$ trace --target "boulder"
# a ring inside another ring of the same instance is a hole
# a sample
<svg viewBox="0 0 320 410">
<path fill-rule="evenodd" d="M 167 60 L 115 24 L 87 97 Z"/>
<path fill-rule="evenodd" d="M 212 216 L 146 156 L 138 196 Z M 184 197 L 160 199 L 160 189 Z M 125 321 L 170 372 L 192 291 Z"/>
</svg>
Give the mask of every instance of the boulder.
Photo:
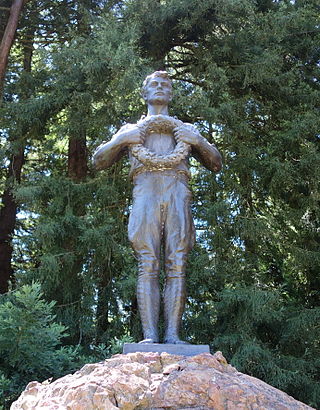
<svg viewBox="0 0 320 410">
<path fill-rule="evenodd" d="M 55 381 L 39 383 L 34 381 L 28 384 L 26 388 L 17 401 L 12 404 L 11 410 L 29 410 L 33 409 L 60 410 L 83 410 L 122 409 L 127 410 L 140 409 L 152 409 L 156 410 L 167 409 L 199 409 L 232 410 L 251 409 L 286 410 L 310 409 L 312 408 L 294 399 L 285 393 L 255 378 L 239 372 L 226 361 L 220 351 L 213 355 L 206 353 L 191 357 L 172 355 L 165 353 L 144 353 L 138 352 L 125 355 L 116 355 L 105 361 L 93 364 L 88 364 L 72 375 L 67 375 Z"/>
</svg>

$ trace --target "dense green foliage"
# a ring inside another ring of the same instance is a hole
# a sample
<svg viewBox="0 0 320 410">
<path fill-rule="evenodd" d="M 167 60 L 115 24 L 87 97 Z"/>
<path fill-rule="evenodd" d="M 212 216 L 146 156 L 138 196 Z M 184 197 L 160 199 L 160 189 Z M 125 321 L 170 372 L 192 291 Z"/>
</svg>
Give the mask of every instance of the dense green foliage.
<svg viewBox="0 0 320 410">
<path fill-rule="evenodd" d="M 166 69 L 173 77 L 175 94 L 170 112 L 184 121 L 194 123 L 207 139 L 216 143 L 223 156 L 224 168 L 216 177 L 192 160 L 193 209 L 197 226 L 197 244 L 190 256 L 188 270 L 188 300 L 183 322 L 183 333 L 191 343 L 209 343 L 213 350 L 219 349 L 239 370 L 260 378 L 315 407 L 320 406 L 320 336 L 319 332 L 320 300 L 320 177 L 319 7 L 316 1 L 228 0 L 146 0 L 104 1 L 82 0 L 78 2 L 41 1 L 26 3 L 7 71 L 4 100 L 0 110 L 0 195 L 9 187 L 19 207 L 13 241 L 13 266 L 15 274 L 11 289 L 0 301 L 0 393 L 8 403 L 28 381 L 62 375 L 86 360 L 105 357 L 119 348 L 119 341 L 141 336 L 135 293 L 136 264 L 125 233 L 132 199 L 127 160 L 97 174 L 90 162 L 93 150 L 101 141 L 109 139 L 124 122 L 135 122 L 145 110 L 139 92 L 144 76 L 156 69 Z M 7 170 L 19 148 L 25 155 L 21 182 Z M 29 71 L 26 57 L 33 59 Z"/>
<path fill-rule="evenodd" d="M 66 328 L 54 321 L 55 317 L 52 313 L 55 302 L 46 302 L 42 299 L 39 285 L 25 285 L 3 297 L 0 302 L 0 385 L 1 399 L 0 404 L 5 404 L 15 397 L 17 391 L 24 387 L 28 382 L 37 378 L 41 380 L 59 376 L 77 368 L 84 361 L 79 354 L 79 350 L 73 347 L 61 346 L 61 340 L 65 335 Z"/>
</svg>

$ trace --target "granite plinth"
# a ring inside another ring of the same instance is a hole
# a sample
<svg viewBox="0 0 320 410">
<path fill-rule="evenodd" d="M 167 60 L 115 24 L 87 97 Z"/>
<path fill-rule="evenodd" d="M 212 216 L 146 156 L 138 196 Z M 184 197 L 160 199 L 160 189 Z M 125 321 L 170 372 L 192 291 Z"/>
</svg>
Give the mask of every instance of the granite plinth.
<svg viewBox="0 0 320 410">
<path fill-rule="evenodd" d="M 194 356 L 203 353 L 210 353 L 209 345 L 203 345 L 181 344 L 162 344 L 152 343 L 148 344 L 130 343 L 124 343 L 123 348 L 123 354 L 139 352 L 153 352 L 162 353 L 164 352 L 175 355 L 190 356 Z"/>
</svg>

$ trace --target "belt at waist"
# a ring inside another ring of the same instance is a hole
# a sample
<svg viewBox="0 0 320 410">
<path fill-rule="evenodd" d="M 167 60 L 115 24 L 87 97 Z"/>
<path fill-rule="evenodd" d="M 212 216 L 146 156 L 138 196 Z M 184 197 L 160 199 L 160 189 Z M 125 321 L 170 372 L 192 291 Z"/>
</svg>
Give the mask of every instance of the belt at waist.
<svg viewBox="0 0 320 410">
<path fill-rule="evenodd" d="M 173 169 L 171 168 L 159 170 L 149 170 L 144 167 L 139 167 L 141 168 L 136 168 L 134 171 L 131 175 L 131 177 L 134 183 L 136 177 L 142 175 L 153 175 L 170 176 L 176 178 L 181 179 L 186 182 L 188 182 L 191 176 L 190 171 L 186 170 L 178 169 Z"/>
</svg>

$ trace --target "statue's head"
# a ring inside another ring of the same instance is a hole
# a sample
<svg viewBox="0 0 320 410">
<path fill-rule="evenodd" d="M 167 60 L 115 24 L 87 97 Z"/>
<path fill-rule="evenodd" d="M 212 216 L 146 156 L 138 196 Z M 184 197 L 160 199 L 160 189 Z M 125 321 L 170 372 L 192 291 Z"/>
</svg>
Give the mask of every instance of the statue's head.
<svg viewBox="0 0 320 410">
<path fill-rule="evenodd" d="M 142 90 L 142 96 L 147 103 L 151 105 L 168 105 L 172 98 L 172 84 L 168 74 L 166 71 L 156 71 L 146 77 L 143 83 Z"/>
</svg>

